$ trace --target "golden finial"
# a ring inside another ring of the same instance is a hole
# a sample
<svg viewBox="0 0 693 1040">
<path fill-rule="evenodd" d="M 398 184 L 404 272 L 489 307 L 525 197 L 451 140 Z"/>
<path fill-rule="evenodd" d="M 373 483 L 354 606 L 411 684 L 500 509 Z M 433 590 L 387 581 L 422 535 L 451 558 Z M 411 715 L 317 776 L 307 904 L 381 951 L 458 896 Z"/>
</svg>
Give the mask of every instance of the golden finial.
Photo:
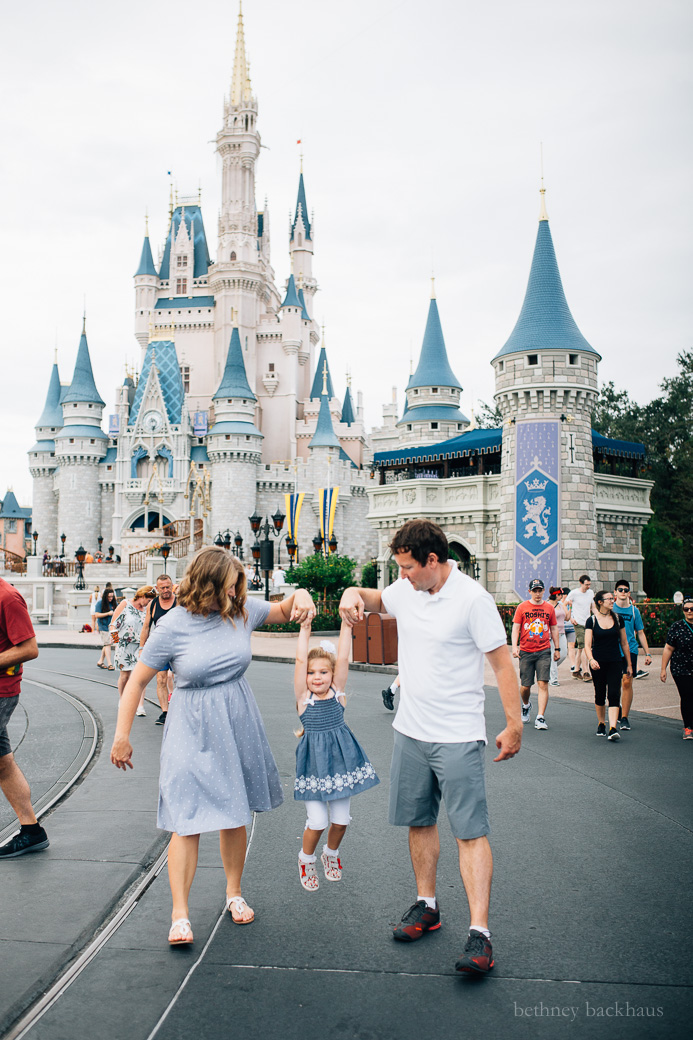
<svg viewBox="0 0 693 1040">
<path fill-rule="evenodd" d="M 435 286 L 435 277 L 433 274 L 431 277 L 431 299 L 436 299 Z"/>
<path fill-rule="evenodd" d="M 347 387 L 351 388 L 351 382 L 352 378 L 349 369 L 347 369 L 346 375 L 346 379 Z"/>
<path fill-rule="evenodd" d="M 173 215 L 175 207 L 174 204 L 174 192 L 173 183 L 171 180 L 170 187 L 169 210 L 169 218 L 171 222 Z"/>
<path fill-rule="evenodd" d="M 323 375 L 323 381 L 322 394 L 325 395 L 327 394 L 327 378 L 328 372 L 327 363 L 325 359 L 323 366 L 322 377 Z"/>
<path fill-rule="evenodd" d="M 145 214 L 145 237 L 149 237 L 148 215 L 148 211 L 146 209 Z"/>
<path fill-rule="evenodd" d="M 541 199 L 539 221 L 548 221 L 548 216 L 545 203 L 544 173 L 543 166 L 543 142 L 540 142 L 540 159 L 541 181 L 540 195 Z"/>
</svg>

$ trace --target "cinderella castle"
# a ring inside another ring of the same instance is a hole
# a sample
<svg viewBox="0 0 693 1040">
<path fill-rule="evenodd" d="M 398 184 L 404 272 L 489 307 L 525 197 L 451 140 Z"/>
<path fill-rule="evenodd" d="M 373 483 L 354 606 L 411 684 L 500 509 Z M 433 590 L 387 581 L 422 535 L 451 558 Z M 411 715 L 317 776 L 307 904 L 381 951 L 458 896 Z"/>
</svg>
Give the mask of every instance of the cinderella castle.
<svg viewBox="0 0 693 1040">
<path fill-rule="evenodd" d="M 406 405 L 401 416 L 395 399 L 383 408 L 383 425 L 366 434 L 361 394 L 336 396 L 325 346 L 313 314 L 317 282 L 313 268 L 316 231 L 301 170 L 294 215 L 289 228 L 290 277 L 280 292 L 271 263 L 269 213 L 255 207 L 255 169 L 260 150 L 257 103 L 250 84 L 242 18 L 239 14 L 232 80 L 215 146 L 223 168 L 215 260 L 210 255 L 199 198 L 171 198 L 168 236 L 155 261 L 147 231 L 135 277 L 135 335 L 141 350 L 139 375 L 119 386 L 106 433 L 102 428 L 104 404 L 95 384 L 84 325 L 71 381 L 62 385 L 56 362 L 29 459 L 33 483 L 33 526 L 42 548 L 72 554 L 81 543 L 93 551 L 99 539 L 130 563 L 165 536 L 184 555 L 228 529 L 251 545 L 250 515 L 283 511 L 285 494 L 304 493 L 297 534 L 300 557 L 314 550 L 322 489 L 339 489 L 333 528 L 340 551 L 362 562 L 376 557 L 385 582 L 392 534 L 406 519 L 426 515 L 442 526 L 462 569 L 480 579 L 498 599 L 524 596 L 530 577 L 541 576 L 547 584 L 566 584 L 586 569 L 599 584 L 622 574 L 642 590 L 641 530 L 650 515 L 644 446 L 606 439 L 591 429 L 600 356 L 581 334 L 569 310 L 559 273 L 542 192 L 538 234 L 524 303 L 514 331 L 493 359 L 496 407 L 503 426 L 480 430 L 459 410 L 461 358 L 449 359 L 436 299 L 432 296 L 418 365 L 406 384 Z"/>
</svg>

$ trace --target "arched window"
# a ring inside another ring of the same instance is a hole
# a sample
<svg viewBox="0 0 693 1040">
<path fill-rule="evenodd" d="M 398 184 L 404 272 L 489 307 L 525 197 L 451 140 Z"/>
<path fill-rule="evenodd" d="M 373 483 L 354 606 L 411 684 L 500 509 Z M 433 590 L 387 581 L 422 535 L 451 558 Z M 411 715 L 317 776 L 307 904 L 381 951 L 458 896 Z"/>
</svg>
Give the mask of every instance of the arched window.
<svg viewBox="0 0 693 1040">
<path fill-rule="evenodd" d="M 236 261 L 237 258 L 236 253 L 235 251 L 232 251 L 230 255 L 230 261 Z"/>
</svg>

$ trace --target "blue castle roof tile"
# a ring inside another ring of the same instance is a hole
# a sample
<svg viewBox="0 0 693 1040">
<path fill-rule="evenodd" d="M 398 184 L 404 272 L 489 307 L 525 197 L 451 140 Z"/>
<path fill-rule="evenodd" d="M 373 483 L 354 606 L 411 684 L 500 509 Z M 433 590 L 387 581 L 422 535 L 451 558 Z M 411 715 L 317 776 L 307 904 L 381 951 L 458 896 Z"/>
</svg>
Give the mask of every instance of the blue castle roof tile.
<svg viewBox="0 0 693 1040">
<path fill-rule="evenodd" d="M 340 422 L 350 425 L 355 422 L 355 418 L 350 388 L 351 387 L 347 386 L 346 392 L 343 404 Z"/>
<path fill-rule="evenodd" d="M 301 172 L 299 179 L 299 184 L 295 216 L 292 225 L 291 239 L 294 240 L 296 228 L 300 215 L 304 228 L 306 239 L 311 240 L 312 236 L 311 225 L 308 214 L 308 209 L 306 199 L 303 173 Z"/>
<path fill-rule="evenodd" d="M 145 234 L 139 265 L 134 277 L 142 275 L 152 275 L 157 276 L 157 272 L 154 263 L 151 249 L 149 236 Z"/>
<path fill-rule="evenodd" d="M 298 296 L 302 309 L 302 320 L 309 321 L 311 320 L 307 310 L 304 292 L 303 288 L 298 289 Z"/>
<path fill-rule="evenodd" d="M 0 508 L 0 518 L 15 519 L 31 519 L 32 512 L 31 508 L 25 507 L 20 507 L 13 491 L 9 488 Z"/>
<path fill-rule="evenodd" d="M 291 274 L 288 282 L 286 295 L 281 307 L 295 307 L 300 309 L 304 306 L 299 298 L 297 291 L 293 274 Z"/>
<path fill-rule="evenodd" d="M 105 403 L 99 395 L 95 385 L 86 334 L 83 328 L 80 340 L 75 367 L 71 384 L 63 389 L 61 396 L 61 403 L 92 403 L 104 408 Z"/>
<path fill-rule="evenodd" d="M 225 367 L 219 387 L 212 400 L 223 398 L 242 398 L 254 401 L 257 399 L 248 382 L 238 328 L 233 327 Z"/>
<path fill-rule="evenodd" d="M 448 406 L 442 405 L 423 405 L 406 408 L 402 416 L 397 425 L 399 426 L 405 423 L 410 423 L 420 421 L 436 421 L 440 420 L 444 421 L 468 423 L 470 422 L 459 409 L 453 405 Z"/>
<path fill-rule="evenodd" d="M 195 309 L 196 308 L 212 308 L 216 305 L 214 296 L 208 295 L 204 296 L 177 297 L 163 298 L 158 299 L 155 305 L 155 310 Z"/>
<path fill-rule="evenodd" d="M 325 347 L 323 344 L 318 357 L 314 378 L 311 389 L 310 396 L 311 399 L 316 399 L 322 397 L 323 375 L 323 368 L 327 364 L 327 379 L 326 384 L 328 397 L 331 399 L 335 396 Z"/>
<path fill-rule="evenodd" d="M 184 391 L 175 344 L 169 339 L 159 341 L 152 341 L 148 344 L 142 369 L 136 390 L 128 422 L 131 426 L 136 422 L 141 408 L 153 360 L 156 366 L 160 385 L 169 422 L 173 424 L 180 424 L 184 397 Z"/>
<path fill-rule="evenodd" d="M 173 213 L 167 239 L 165 244 L 159 276 L 163 280 L 168 280 L 170 276 L 170 260 L 172 245 L 175 241 L 182 219 L 185 219 L 188 234 L 193 242 L 194 257 L 193 278 L 205 277 L 211 264 L 206 238 L 201 210 L 197 204 L 183 207 L 176 207 Z"/>
<path fill-rule="evenodd" d="M 541 218 L 539 225 L 526 293 L 518 320 L 509 338 L 493 360 L 510 354 L 544 350 L 562 350 L 588 353 L 600 359 L 600 356 L 582 335 L 570 311 L 562 285 L 548 220 Z"/>
<path fill-rule="evenodd" d="M 43 411 L 36 425 L 38 427 L 60 428 L 63 424 L 63 418 L 62 409 L 60 404 L 62 389 L 60 382 L 57 363 L 54 363 L 52 368 L 47 395 Z"/>
<path fill-rule="evenodd" d="M 462 386 L 449 365 L 436 299 L 431 299 L 421 352 L 417 368 L 407 384 L 407 389 L 434 386 L 454 387 L 461 390 Z"/>
<path fill-rule="evenodd" d="M 327 394 L 322 394 L 320 401 L 320 408 L 315 432 L 309 444 L 309 448 L 324 447 L 333 447 L 341 449 L 340 443 L 334 431 L 329 406 L 329 398 Z"/>
</svg>

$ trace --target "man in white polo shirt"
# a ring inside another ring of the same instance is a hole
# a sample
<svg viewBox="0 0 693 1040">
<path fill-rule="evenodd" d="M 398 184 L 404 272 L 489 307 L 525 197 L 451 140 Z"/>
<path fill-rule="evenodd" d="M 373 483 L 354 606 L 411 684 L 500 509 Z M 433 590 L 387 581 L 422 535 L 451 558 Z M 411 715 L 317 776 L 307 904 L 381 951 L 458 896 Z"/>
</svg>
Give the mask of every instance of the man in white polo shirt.
<svg viewBox="0 0 693 1040">
<path fill-rule="evenodd" d="M 395 731 L 390 793 L 390 823 L 409 827 L 409 847 L 417 885 L 417 899 L 393 931 L 395 940 L 411 942 L 440 927 L 440 912 L 436 898 L 436 871 L 440 848 L 437 821 L 441 796 L 458 844 L 460 870 L 470 909 L 470 930 L 464 952 L 455 964 L 457 972 L 484 975 L 494 964 L 488 921 L 493 862 L 487 835 L 489 831 L 484 778 L 484 747 L 487 742 L 484 713 L 484 654 L 493 668 L 507 723 L 496 739 L 499 761 L 513 757 L 520 750 L 522 730 L 518 685 L 502 621 L 490 593 L 448 561 L 447 539 L 438 525 L 422 519 L 407 522 L 396 534 L 390 546 L 401 577 L 385 590 L 347 588 L 340 603 L 340 615 L 351 626 L 363 617 L 364 611 L 386 611 L 397 618 L 399 649 L 400 703 L 393 724 Z"/>
</svg>

